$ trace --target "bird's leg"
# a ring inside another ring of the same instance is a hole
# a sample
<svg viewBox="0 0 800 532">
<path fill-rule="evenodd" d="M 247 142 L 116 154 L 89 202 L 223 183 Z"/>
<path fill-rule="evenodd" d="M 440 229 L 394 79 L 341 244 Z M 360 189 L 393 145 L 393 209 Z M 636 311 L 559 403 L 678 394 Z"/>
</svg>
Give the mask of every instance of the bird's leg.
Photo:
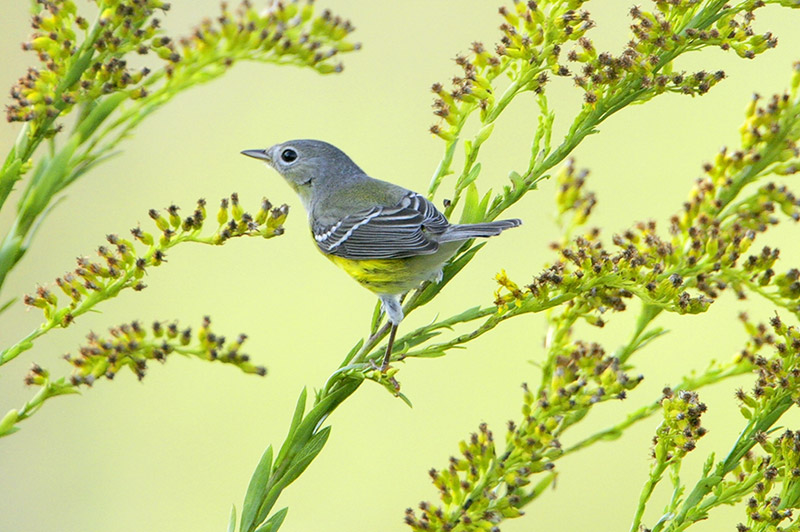
<svg viewBox="0 0 800 532">
<path fill-rule="evenodd" d="M 398 325 L 404 317 L 399 295 L 395 294 L 383 294 L 378 297 L 380 297 L 384 311 L 387 315 L 389 324 L 391 325 L 387 347 L 381 367 L 381 371 L 384 372 L 388 369 Z"/>
<path fill-rule="evenodd" d="M 390 332 L 386 350 L 381 367 L 381 372 L 385 372 L 388 368 L 392 352 L 393 345 L 397 330 L 398 326 L 397 324 L 392 324 Z"/>
</svg>

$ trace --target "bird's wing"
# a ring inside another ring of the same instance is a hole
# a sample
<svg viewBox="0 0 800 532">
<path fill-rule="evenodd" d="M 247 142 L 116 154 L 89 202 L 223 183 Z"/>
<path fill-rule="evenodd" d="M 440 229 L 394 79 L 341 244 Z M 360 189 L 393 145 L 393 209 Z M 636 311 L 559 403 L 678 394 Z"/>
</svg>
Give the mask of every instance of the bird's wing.
<svg viewBox="0 0 800 532">
<path fill-rule="evenodd" d="M 350 259 L 378 259 L 401 258 L 434 253 L 439 247 L 436 237 L 445 231 L 449 224 L 444 215 L 437 210 L 433 204 L 421 195 L 412 192 L 402 197 L 395 206 L 378 206 L 349 215 L 332 223 L 313 223 L 312 232 L 318 246 L 324 253 L 331 254 Z"/>
</svg>

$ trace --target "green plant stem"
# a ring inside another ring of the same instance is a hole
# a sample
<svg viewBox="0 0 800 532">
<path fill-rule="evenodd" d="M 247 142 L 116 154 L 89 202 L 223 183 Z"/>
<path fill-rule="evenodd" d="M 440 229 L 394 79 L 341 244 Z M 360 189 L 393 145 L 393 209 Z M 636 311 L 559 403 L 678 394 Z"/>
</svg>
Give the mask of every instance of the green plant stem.
<svg viewBox="0 0 800 532">
<path fill-rule="evenodd" d="M 755 435 L 761 432 L 767 432 L 793 404 L 791 394 L 785 393 L 775 399 L 772 408 L 750 419 L 747 426 L 740 434 L 726 458 L 717 464 L 712 474 L 703 476 L 696 484 L 683 503 L 678 513 L 670 520 L 661 520 L 652 532 L 659 532 L 663 529 L 672 532 L 679 532 L 684 530 L 700 519 L 704 519 L 709 509 L 717 505 L 718 501 L 711 501 L 707 504 L 702 504 L 704 499 L 718 485 L 723 481 L 726 476 L 738 466 L 741 459 L 756 443 Z"/>
<path fill-rule="evenodd" d="M 562 143 L 542 161 L 538 160 L 538 154 L 532 154 L 531 166 L 524 176 L 525 188 L 514 188 L 509 194 L 497 197 L 487 215 L 486 220 L 494 220 L 503 212 L 518 201 L 540 181 L 546 177 L 546 172 L 561 162 L 589 135 L 597 132 L 597 127 L 608 118 L 620 110 L 638 101 L 642 101 L 648 94 L 648 89 L 642 87 L 640 80 L 636 79 L 621 87 L 607 97 L 602 99 L 592 108 L 584 109 L 573 122 L 568 133 Z M 705 8 L 701 13 L 693 17 L 682 31 L 689 29 L 706 29 L 723 15 L 725 2 L 718 0 Z M 654 72 L 660 71 L 682 54 L 691 50 L 684 46 L 660 54 L 658 64 Z"/>
<path fill-rule="evenodd" d="M 447 141 L 443 158 L 439 163 L 431 179 L 428 192 L 428 199 L 433 199 L 444 177 L 452 173 L 451 168 L 452 162 L 459 139 L 468 118 L 477 108 L 477 104 L 465 104 L 457 123 L 455 137 L 451 140 Z M 500 114 L 520 91 L 520 86 L 518 82 L 513 82 L 506 90 L 482 123 L 484 127 L 496 121 Z M 477 157 L 476 150 L 471 163 L 466 162 L 461 176 L 467 175 L 471 169 Z M 492 79 L 496 78 L 506 71 L 510 63 L 502 67 Z M 448 208 L 445 213 L 449 218 L 454 206 Z"/>
<path fill-rule="evenodd" d="M 492 127 L 495 121 L 517 95 L 522 92 L 524 86 L 516 79 L 506 90 L 487 115 L 482 122 L 482 129 Z M 472 170 L 477 160 L 480 150 L 482 144 L 486 139 L 481 140 L 480 132 L 473 140 L 471 147 L 465 160 L 461 176 L 467 176 Z M 444 215 L 449 218 L 458 204 L 463 190 L 457 186 L 450 204 L 446 207 Z M 429 191 L 429 197 L 433 197 L 442 179 L 438 179 L 434 184 Z M 533 76 L 543 69 L 533 69 Z M 452 160 L 452 150 L 448 150 L 450 158 Z M 471 113 L 465 113 L 463 120 Z"/>
<path fill-rule="evenodd" d="M 62 308 L 47 318 L 45 322 L 19 341 L 0 352 L 0 367 L 33 347 L 34 341 L 55 328 L 64 328 L 70 325 L 74 319 L 86 313 L 94 310 L 97 305 L 118 295 L 122 290 L 131 286 L 134 281 L 137 272 L 136 268 L 132 267 L 123 271 L 121 276 L 101 290 L 91 291 L 74 307 Z M 153 243 L 142 257 L 147 262 L 159 251 L 164 252 L 179 244 L 191 242 L 209 245 L 218 245 L 213 236 L 205 237 L 200 236 L 201 229 L 197 229 L 191 232 L 174 237 L 164 244 Z M 69 315 L 70 319 L 64 320 Z"/>
<path fill-rule="evenodd" d="M 663 310 L 663 307 L 656 306 L 651 304 L 643 303 L 640 311 L 632 338 L 628 343 L 616 352 L 616 356 L 623 365 L 631 356 L 648 341 L 647 337 L 643 336 L 648 327 L 660 314 Z"/>
<path fill-rule="evenodd" d="M 431 326 L 419 329 L 403 337 L 397 341 L 398 345 L 413 341 L 416 336 L 425 334 L 432 330 L 449 327 L 456 324 L 482 318 L 488 316 L 486 320 L 477 328 L 467 333 L 461 334 L 446 342 L 433 344 L 422 349 L 405 353 L 404 357 L 423 357 L 432 353 L 445 351 L 460 346 L 488 332 L 507 319 L 524 314 L 541 312 L 562 304 L 574 298 L 575 294 L 566 294 L 555 297 L 536 306 L 513 307 L 503 313 L 499 313 L 496 307 L 486 307 L 477 311 L 466 320 L 445 320 L 438 322 Z"/>
<path fill-rule="evenodd" d="M 565 456 L 586 448 L 600 441 L 611 441 L 621 437 L 625 430 L 639 422 L 648 418 L 660 410 L 661 400 L 659 399 L 638 409 L 627 415 L 624 420 L 579 441 L 565 449 L 562 456 Z M 697 390 L 752 371 L 752 366 L 742 362 L 728 364 L 720 368 L 709 370 L 698 376 L 686 376 L 676 385 L 672 388 L 676 390 Z"/>
<path fill-rule="evenodd" d="M 363 379 L 342 376 L 328 390 L 324 390 L 317 395 L 311 409 L 304 414 L 305 390 L 303 391 L 288 434 L 271 469 L 263 490 L 264 496 L 260 503 L 252 524 L 243 527 L 239 532 L 252 532 L 265 520 L 283 490 L 300 475 L 321 450 L 331 428 L 322 426 L 331 413 L 348 397 L 353 394 L 363 381 Z M 322 443 L 318 442 L 318 437 L 322 437 Z"/>
<path fill-rule="evenodd" d="M 65 182 L 75 164 L 73 157 L 76 151 L 103 122 L 128 96 L 124 93 L 116 93 L 104 99 L 77 125 L 73 134 L 55 154 L 40 161 L 34 177 L 28 184 L 20 201 L 18 212 L 10 229 L 0 245 L 0 286 L 1 288 L 7 275 L 25 253 L 32 229 L 40 222 L 54 196 L 66 186 Z"/>
<path fill-rule="evenodd" d="M 39 145 L 45 138 L 59 114 L 66 108 L 67 104 L 61 97 L 63 93 L 71 88 L 80 78 L 84 71 L 88 68 L 95 53 L 94 45 L 103 28 L 100 23 L 100 16 L 105 8 L 105 2 L 101 2 L 99 6 L 98 15 L 77 53 L 70 68 L 55 90 L 54 106 L 58 112 L 47 118 L 37 130 L 33 131 L 30 123 L 26 122 L 22 127 L 15 145 L 10 151 L 0 172 L 0 210 L 3 207 L 14 185 L 21 177 L 23 167 L 27 165 Z"/>
<path fill-rule="evenodd" d="M 747 287 L 748 289 L 769 301 L 777 307 L 785 309 L 793 313 L 800 320 L 800 307 L 796 300 L 788 300 L 783 298 L 778 294 L 766 290 L 756 282 L 752 281 L 748 275 L 742 272 L 732 271 L 727 271 L 731 280 Z"/>
<path fill-rule="evenodd" d="M 663 461 L 658 461 L 651 470 L 650 474 L 641 492 L 636 511 L 630 528 L 630 532 L 639 532 L 642 518 L 648 502 L 655 488 L 662 478 L 664 471 L 668 468 L 668 463 Z"/>
<path fill-rule="evenodd" d="M 47 400 L 56 396 L 81 393 L 78 385 L 64 377 L 53 380 L 47 375 L 45 382 L 35 385 L 40 387 L 34 396 L 19 409 L 8 412 L 3 419 L 6 423 L 0 422 L 0 438 L 10 435 L 19 430 L 18 424 L 29 418 L 39 410 Z M 208 359 L 208 350 L 198 347 L 171 345 L 170 352 L 182 355 Z M 161 345 L 163 338 L 145 346 L 152 349 L 154 345 Z M 92 376 L 98 378 L 106 369 L 99 373 L 92 372 Z"/>
<path fill-rule="evenodd" d="M 432 200 L 441 183 L 442 179 L 446 176 L 452 173 L 451 166 L 452 162 L 458 142 L 458 136 L 452 140 L 446 141 L 445 154 L 440 161 L 434 173 L 429 186 L 428 199 Z M 467 112 L 459 119 L 458 128 L 459 132 L 462 129 L 469 115 Z"/>
<path fill-rule="evenodd" d="M 63 391 L 63 383 L 49 382 L 44 386 L 28 401 L 19 409 L 17 417 L 17 423 L 28 418 L 38 411 L 44 403 L 47 400 L 58 395 L 62 395 L 66 393 L 80 393 L 76 390 L 68 391 Z"/>
<path fill-rule="evenodd" d="M 63 379 L 58 382 L 48 382 L 40 388 L 38 392 L 18 410 L 10 410 L 0 421 L 0 438 L 13 434 L 19 430 L 18 423 L 27 419 L 40 409 L 44 402 L 54 396 L 72 393 L 78 393 L 77 391 L 64 384 Z"/>
<path fill-rule="evenodd" d="M 506 196 L 497 196 L 485 219 L 494 220 L 503 212 L 520 200 L 526 193 L 536 187 L 539 181 L 546 177 L 546 172 L 562 162 L 583 140 L 587 136 L 597 132 L 597 127 L 607 118 L 640 97 L 644 90 L 640 90 L 623 93 L 623 97 L 612 98 L 609 102 L 598 102 L 598 106 L 587 114 L 583 113 L 577 117 L 561 144 L 541 162 L 534 162 L 529 170 L 523 177 L 525 186 L 521 188 L 513 188 Z"/>
<path fill-rule="evenodd" d="M 589 282 L 573 291 L 555 296 L 543 301 L 532 298 L 522 303 L 519 307 L 513 307 L 499 314 L 496 307 L 485 307 L 465 312 L 417 329 L 399 338 L 396 345 L 418 345 L 422 336 L 429 337 L 435 331 L 450 328 L 454 325 L 488 317 L 486 321 L 473 331 L 458 336 L 446 342 L 431 344 L 423 348 L 404 353 L 403 358 L 433 356 L 464 344 L 486 333 L 510 317 L 528 313 L 538 313 L 560 305 L 600 286 L 624 289 L 631 291 L 642 301 L 642 309 L 631 339 L 626 345 L 617 350 L 616 355 L 624 364 L 635 351 L 663 332 L 656 331 L 646 334 L 647 328 L 664 310 L 677 311 L 672 305 L 654 300 L 648 291 L 635 283 L 613 274 L 609 274 L 594 278 Z M 345 360 L 339 368 L 352 367 L 380 354 L 375 349 L 388 332 L 388 326 L 384 325 L 364 343 L 354 356 Z M 791 308 L 790 303 L 765 290 L 739 275 L 735 275 L 735 280 L 744 284 L 755 293 L 783 308 L 798 312 Z M 703 270 L 702 264 L 695 267 L 694 272 L 683 269 L 669 270 L 660 276 L 666 278 L 675 273 L 688 276 Z M 415 297 L 421 292 L 415 292 L 403 309 L 407 315 L 417 307 Z M 735 271 L 730 275 L 733 280 Z"/>
<path fill-rule="evenodd" d="M 493 329 L 502 322 L 509 318 L 524 314 L 541 312 L 561 305 L 598 286 L 610 286 L 630 289 L 634 288 L 632 284 L 612 275 L 598 277 L 578 290 L 554 296 L 543 301 L 533 300 L 525 301 L 519 306 L 512 305 L 506 310 L 499 313 L 496 306 L 473 309 L 417 329 L 401 337 L 396 341 L 396 345 L 417 345 L 420 337 L 428 336 L 434 331 L 450 328 L 454 325 L 488 317 L 477 329 L 458 336 L 446 342 L 429 345 L 422 349 L 405 353 L 402 357 L 423 357 L 457 347 L 470 341 Z M 380 350 L 374 350 L 389 331 L 388 325 L 384 325 L 363 344 L 356 354 L 343 362 L 340 368 L 351 367 L 368 359 L 374 359 L 380 355 Z M 632 340 L 638 342 L 648 323 L 654 319 L 665 308 L 654 303 L 650 304 L 645 303 L 646 318 L 639 318 L 642 320 Z M 404 308 L 406 316 L 417 307 L 416 299 L 412 297 Z M 641 294 L 643 300 L 647 301 L 644 294 Z M 637 345 L 632 345 L 631 349 L 635 350 Z"/>
</svg>

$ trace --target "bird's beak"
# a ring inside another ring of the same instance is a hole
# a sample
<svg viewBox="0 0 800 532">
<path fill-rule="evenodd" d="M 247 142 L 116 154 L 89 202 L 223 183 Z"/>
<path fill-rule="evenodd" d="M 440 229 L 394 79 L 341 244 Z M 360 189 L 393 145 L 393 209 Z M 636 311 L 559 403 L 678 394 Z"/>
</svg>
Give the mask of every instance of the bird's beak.
<svg viewBox="0 0 800 532">
<path fill-rule="evenodd" d="M 266 149 L 253 149 L 251 150 L 245 150 L 240 153 L 243 155 L 265 161 L 266 162 L 271 164 L 272 160 Z"/>
</svg>

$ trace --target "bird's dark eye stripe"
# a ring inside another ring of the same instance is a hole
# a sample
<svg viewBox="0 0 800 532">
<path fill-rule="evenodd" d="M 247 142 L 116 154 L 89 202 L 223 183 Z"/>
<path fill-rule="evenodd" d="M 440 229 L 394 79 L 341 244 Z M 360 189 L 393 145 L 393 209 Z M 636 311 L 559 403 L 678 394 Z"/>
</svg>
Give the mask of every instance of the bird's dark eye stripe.
<svg viewBox="0 0 800 532">
<path fill-rule="evenodd" d="M 290 148 L 286 148 L 288 149 L 283 150 L 281 154 L 281 159 L 285 162 L 290 163 L 297 159 L 298 155 L 296 151 Z"/>
</svg>

